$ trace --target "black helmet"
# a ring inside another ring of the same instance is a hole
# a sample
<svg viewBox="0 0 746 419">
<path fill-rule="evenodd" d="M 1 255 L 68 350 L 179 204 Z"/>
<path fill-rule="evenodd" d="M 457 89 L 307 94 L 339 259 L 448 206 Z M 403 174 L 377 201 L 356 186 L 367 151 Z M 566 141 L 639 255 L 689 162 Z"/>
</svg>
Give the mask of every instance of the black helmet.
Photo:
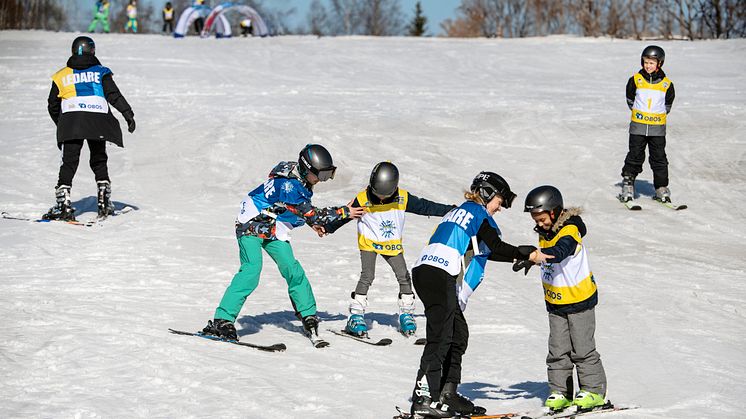
<svg viewBox="0 0 746 419">
<path fill-rule="evenodd" d="M 509 185 L 502 177 L 495 173 L 484 171 L 478 174 L 474 179 L 470 188 L 471 192 L 479 195 L 483 200 L 485 204 L 491 201 L 496 195 L 500 195 L 502 198 L 502 202 L 501 206 L 505 208 L 510 208 L 512 203 L 516 196 L 510 189 Z"/>
<path fill-rule="evenodd" d="M 313 173 L 321 182 L 326 181 L 333 178 L 337 168 L 333 164 L 332 156 L 323 146 L 316 144 L 307 144 L 300 152 L 298 161 L 300 174 L 305 178 L 309 172 Z"/>
<path fill-rule="evenodd" d="M 641 65 L 645 64 L 644 63 L 644 58 L 650 58 L 658 60 L 658 68 L 662 68 L 665 60 L 665 52 L 660 46 L 651 45 L 646 47 L 643 51 L 641 55 Z"/>
<path fill-rule="evenodd" d="M 95 45 L 94 40 L 87 36 L 79 36 L 73 41 L 71 49 L 72 51 L 72 55 L 95 55 Z"/>
<path fill-rule="evenodd" d="M 544 185 L 535 188 L 529 192 L 525 199 L 524 212 L 538 213 L 539 212 L 549 212 L 551 217 L 554 218 L 564 209 L 562 194 L 556 187 L 548 185 Z"/>
<path fill-rule="evenodd" d="M 390 162 L 380 162 L 372 170 L 369 183 L 371 190 L 376 196 L 383 199 L 392 196 L 397 191 L 399 178 L 399 172 L 396 166 Z"/>
</svg>

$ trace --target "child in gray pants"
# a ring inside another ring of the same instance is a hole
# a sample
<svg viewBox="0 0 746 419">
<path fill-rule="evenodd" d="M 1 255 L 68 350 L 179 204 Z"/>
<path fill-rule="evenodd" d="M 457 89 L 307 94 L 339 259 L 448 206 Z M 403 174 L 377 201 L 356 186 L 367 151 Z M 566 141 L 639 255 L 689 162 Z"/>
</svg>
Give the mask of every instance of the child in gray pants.
<svg viewBox="0 0 746 419">
<path fill-rule="evenodd" d="M 361 274 L 350 303 L 350 314 L 345 331 L 350 334 L 362 337 L 367 336 L 367 325 L 364 319 L 365 310 L 368 304 L 367 293 L 375 276 L 375 267 L 377 258 L 380 254 L 393 270 L 399 284 L 399 331 L 408 337 L 416 333 L 416 323 L 413 316 L 414 308 L 414 294 L 412 290 L 412 281 L 403 255 L 402 238 L 406 212 L 430 216 L 443 216 L 452 209 L 452 205 L 440 204 L 417 197 L 398 187 L 399 175 L 398 169 L 392 162 L 381 162 L 374 167 L 370 177 L 369 185 L 356 196 L 352 203 L 351 207 L 366 207 L 368 211 L 358 222 L 358 243 L 361 255 Z M 332 233 L 349 221 L 343 220 L 325 226 L 323 233 Z"/>
<path fill-rule="evenodd" d="M 588 255 L 582 239 L 588 231 L 580 216 L 581 208 L 564 208 L 562 196 L 557 188 L 546 185 L 535 188 L 527 195 L 524 210 L 530 213 L 536 224 L 534 230 L 538 233 L 541 252 L 555 257 L 541 264 L 541 274 L 550 329 L 547 360 L 549 385 L 551 393 L 544 405 L 553 410 L 560 410 L 574 404 L 583 410 L 605 405 L 607 386 L 605 372 L 595 342 L 595 309 L 598 299 L 596 283 L 588 263 Z M 573 370 L 576 366 L 580 391 L 574 395 L 573 382 Z M 525 263 L 517 261 L 515 269 L 520 265 Z"/>
</svg>

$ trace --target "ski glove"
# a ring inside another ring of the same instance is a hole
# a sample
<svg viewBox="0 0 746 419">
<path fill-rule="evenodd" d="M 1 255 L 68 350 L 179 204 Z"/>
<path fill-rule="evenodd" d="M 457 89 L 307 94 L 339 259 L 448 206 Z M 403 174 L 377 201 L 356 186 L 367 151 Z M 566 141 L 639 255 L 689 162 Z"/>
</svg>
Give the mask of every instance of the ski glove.
<svg viewBox="0 0 746 419">
<path fill-rule="evenodd" d="M 136 125 L 134 118 L 134 114 L 132 110 L 131 109 L 123 113 L 123 117 L 124 117 L 128 125 L 128 130 L 131 134 L 135 131 Z"/>
<path fill-rule="evenodd" d="M 535 265 L 534 263 L 528 260 L 520 260 L 522 261 L 517 261 L 514 263 L 512 268 L 514 272 L 518 272 L 522 269 L 524 269 L 524 276 L 527 276 L 528 273 L 530 268 Z"/>
</svg>

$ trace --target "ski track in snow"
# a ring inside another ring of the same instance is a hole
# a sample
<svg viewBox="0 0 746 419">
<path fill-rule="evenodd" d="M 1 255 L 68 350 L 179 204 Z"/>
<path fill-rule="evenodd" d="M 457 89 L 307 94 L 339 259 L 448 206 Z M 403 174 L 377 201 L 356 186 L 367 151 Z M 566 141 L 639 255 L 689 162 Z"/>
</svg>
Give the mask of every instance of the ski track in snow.
<svg viewBox="0 0 746 419">
<path fill-rule="evenodd" d="M 330 148 L 339 169 L 335 180 L 318 186 L 313 201 L 320 206 L 344 204 L 365 186 L 373 164 L 390 159 L 400 167 L 402 187 L 421 197 L 456 204 L 478 170 L 494 170 L 505 176 L 519 195 L 514 208 L 495 216 L 508 243 L 534 244 L 531 219 L 520 210 L 527 190 L 548 182 L 560 187 L 567 203 L 584 207 L 591 264 L 600 289 L 596 338 L 609 381 L 609 399 L 642 408 L 613 415 L 628 418 L 741 418 L 740 391 L 746 384 L 744 286 L 746 236 L 741 226 L 746 186 L 746 40 L 659 43 L 667 51 L 666 69 L 678 93 L 669 120 L 667 148 L 673 198 L 690 208 L 676 213 L 651 201 L 652 175 L 647 164 L 637 183 L 643 212 L 627 212 L 614 198 L 627 145 L 628 110 L 624 102 L 625 81 L 637 68 L 643 42 L 565 37 L 501 40 L 370 38 L 175 39 L 148 35 L 96 35 L 97 53 L 136 112 L 137 132 L 124 134 L 125 148 L 108 147 L 114 201 L 138 209 L 92 228 L 0 220 L 0 313 L 4 337 L 0 344 L 0 417 L 112 417 L 385 418 L 394 415 L 394 405 L 407 406 L 422 349 L 396 333 L 396 280 L 383 262 L 369 295 L 372 338 L 392 337 L 392 346 L 379 348 L 325 334 L 333 346 L 318 351 L 303 336 L 288 300 L 285 283 L 268 257 L 258 289 L 247 301 L 237 323 L 242 340 L 261 344 L 286 343 L 288 351 L 274 354 L 167 333 L 167 328 L 197 330 L 206 324 L 239 263 L 232 223 L 242 196 L 260 182 L 277 161 L 294 159 L 304 143 L 319 142 Z M 547 393 L 545 357 L 548 327 L 537 273 L 513 274 L 508 265 L 492 264 L 465 312 L 472 332 L 459 391 L 494 412 L 538 409 Z M 64 65 L 74 34 L 0 31 L 1 112 L 0 211 L 39 217 L 52 203 L 60 155 L 54 144 L 54 126 L 45 110 L 51 74 Z M 319 240 L 309 228 L 294 232 L 294 251 L 312 281 L 324 329 L 344 327 L 350 290 L 354 289 L 360 269 L 354 227 Z M 95 185 L 85 149 L 71 193 L 84 219 L 95 213 Z M 438 219 L 409 215 L 404 239 L 410 268 Z M 425 320 L 418 301 L 420 335 L 424 336 Z"/>
</svg>

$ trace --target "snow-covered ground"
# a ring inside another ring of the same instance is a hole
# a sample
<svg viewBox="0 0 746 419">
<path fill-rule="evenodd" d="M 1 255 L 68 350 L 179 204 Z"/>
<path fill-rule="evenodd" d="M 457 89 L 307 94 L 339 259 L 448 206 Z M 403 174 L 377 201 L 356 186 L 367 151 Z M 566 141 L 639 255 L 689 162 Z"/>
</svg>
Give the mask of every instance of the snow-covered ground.
<svg viewBox="0 0 746 419">
<path fill-rule="evenodd" d="M 243 341 L 287 344 L 286 353 L 271 353 L 168 334 L 167 328 L 196 330 L 205 325 L 239 264 L 232 222 L 243 194 L 261 182 L 276 161 L 294 159 L 304 143 L 318 142 L 330 149 L 339 168 L 336 179 L 316 188 L 316 205 L 344 204 L 365 186 L 374 163 L 389 159 L 401 168 L 401 185 L 420 197 L 454 204 L 479 170 L 499 171 L 519 194 L 515 207 L 495 216 L 508 243 L 533 244 L 532 220 L 520 208 L 529 189 L 548 182 L 562 189 L 567 203 L 584 206 L 591 262 L 600 290 L 596 339 L 609 379 L 609 398 L 616 403 L 641 405 L 641 409 L 614 415 L 627 418 L 743 417 L 742 396 L 746 385 L 745 234 L 742 225 L 746 215 L 746 41 L 660 42 L 669 56 L 664 67 L 676 85 L 677 98 L 669 118 L 668 148 L 672 196 L 690 209 L 678 213 L 650 202 L 652 176 L 648 166 L 638 180 L 644 211 L 628 212 L 614 198 L 627 145 L 628 110 L 623 97 L 626 79 L 638 69 L 643 42 L 562 37 L 508 40 L 370 38 L 174 39 L 158 36 L 96 35 L 97 53 L 134 109 L 138 129 L 125 137 L 126 149 L 109 148 L 114 200 L 138 209 L 94 228 L 0 220 L 0 417 L 103 417 L 388 418 L 396 405 L 407 406 L 422 349 L 395 333 L 397 282 L 383 261 L 369 295 L 373 337 L 392 337 L 391 347 L 372 347 L 324 333 L 333 346 L 322 350 L 311 347 L 293 316 L 284 281 L 268 257 L 258 290 L 247 301 L 237 324 Z M 491 264 L 466 313 L 471 333 L 460 391 L 493 412 L 537 410 L 548 392 L 545 362 L 548 325 L 536 270 L 527 277 L 512 273 L 508 265 Z M 52 206 L 59 156 L 46 106 L 51 74 L 65 64 L 74 33 L 0 32 L 0 210 L 36 217 Z M 353 225 L 321 240 L 307 227 L 294 233 L 294 251 L 312 280 L 324 329 L 344 327 L 347 303 L 360 271 Z M 95 212 L 95 186 L 84 150 L 72 196 L 84 220 Z M 410 267 L 438 220 L 410 215 L 404 245 Z"/>
</svg>

